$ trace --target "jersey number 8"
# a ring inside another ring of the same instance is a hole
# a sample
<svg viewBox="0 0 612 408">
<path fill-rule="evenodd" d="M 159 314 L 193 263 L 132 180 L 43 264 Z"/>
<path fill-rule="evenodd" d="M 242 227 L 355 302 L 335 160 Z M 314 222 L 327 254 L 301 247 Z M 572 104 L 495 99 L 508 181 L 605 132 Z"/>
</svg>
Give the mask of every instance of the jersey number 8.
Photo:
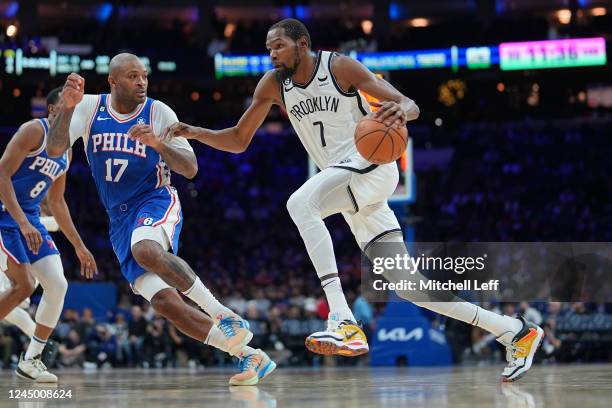
<svg viewBox="0 0 612 408">
<path fill-rule="evenodd" d="M 47 184 L 47 182 L 45 181 L 41 181 L 37 183 L 31 191 L 30 193 L 30 197 L 32 198 L 36 198 L 45 188 Z"/>
</svg>

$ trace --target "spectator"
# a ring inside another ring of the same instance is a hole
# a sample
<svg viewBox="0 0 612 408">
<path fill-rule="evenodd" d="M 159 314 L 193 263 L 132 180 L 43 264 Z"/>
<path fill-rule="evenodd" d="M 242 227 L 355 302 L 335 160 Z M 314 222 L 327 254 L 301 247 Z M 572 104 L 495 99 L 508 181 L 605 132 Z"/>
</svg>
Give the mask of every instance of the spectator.
<svg viewBox="0 0 612 408">
<path fill-rule="evenodd" d="M 143 315 L 141 307 L 136 305 L 131 307 L 131 320 L 128 324 L 128 342 L 123 344 L 122 348 L 125 353 L 127 358 L 127 362 L 129 366 L 140 365 L 142 361 L 143 350 L 142 349 L 144 339 L 147 333 L 147 323 Z"/>
<path fill-rule="evenodd" d="M 105 324 L 96 325 L 96 329 L 90 344 L 89 348 L 93 358 L 98 367 L 111 367 L 117 364 L 117 341 L 115 337 L 112 333 L 109 326 Z"/>
<path fill-rule="evenodd" d="M 92 310 L 88 308 L 84 308 L 81 319 L 76 322 L 75 328 L 79 334 L 81 339 L 89 339 L 94 333 L 96 322 L 93 316 Z"/>
<path fill-rule="evenodd" d="M 76 366 L 81 367 L 85 361 L 87 347 L 82 342 L 78 331 L 71 329 L 69 332 L 67 337 L 59 347 L 60 360 L 59 364 L 65 367 L 72 367 Z"/>
</svg>

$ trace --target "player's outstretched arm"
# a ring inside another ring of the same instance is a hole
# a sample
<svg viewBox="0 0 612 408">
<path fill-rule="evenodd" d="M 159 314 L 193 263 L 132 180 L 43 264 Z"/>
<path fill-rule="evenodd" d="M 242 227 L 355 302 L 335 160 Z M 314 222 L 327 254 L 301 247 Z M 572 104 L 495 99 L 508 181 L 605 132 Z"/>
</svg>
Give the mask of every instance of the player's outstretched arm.
<svg viewBox="0 0 612 408">
<path fill-rule="evenodd" d="M 75 227 L 65 200 L 64 195 L 66 183 L 67 173 L 65 173 L 56 179 L 50 188 L 47 196 L 48 200 L 48 206 L 49 210 L 57 222 L 62 232 L 73 246 L 81 264 L 81 275 L 89 279 L 93 278 L 96 271 L 97 267 L 94 257 L 87 248 Z"/>
<path fill-rule="evenodd" d="M 385 80 L 374 75 L 369 69 L 359 62 L 351 58 L 344 56 L 335 56 L 332 62 L 332 69 L 333 73 L 340 85 L 345 91 L 352 88 L 361 90 L 378 99 L 384 102 L 380 104 L 375 104 L 381 108 L 373 115 L 383 121 L 388 125 L 404 126 L 406 122 L 418 118 L 420 111 L 415 102 L 398 91 L 395 87 Z"/>
<path fill-rule="evenodd" d="M 66 150 L 70 147 L 70 138 L 69 134 L 70 124 L 76 105 L 82 100 L 84 93 L 84 87 L 85 81 L 82 77 L 75 73 L 71 73 L 67 79 L 61 94 L 61 100 L 60 107 L 57 114 L 50 127 L 47 137 L 47 145 L 46 149 L 47 153 L 50 157 L 59 157 L 64 154 Z"/>
<path fill-rule="evenodd" d="M 144 124 L 138 124 L 131 127 L 128 132 L 131 138 L 151 147 L 158 152 L 171 170 L 184 176 L 191 179 L 197 174 L 198 168 L 197 159 L 193 151 L 174 146 L 170 143 L 166 142 L 155 134 L 153 129 L 150 125 Z"/>
<path fill-rule="evenodd" d="M 41 126 L 35 122 L 31 121 L 21 126 L 14 136 L 9 142 L 0 160 L 0 198 L 5 208 L 18 225 L 25 239 L 29 249 L 36 254 L 42 243 L 42 237 L 38 230 L 31 225 L 18 202 L 11 178 L 29 153 L 39 147 L 43 134 L 43 130 Z"/>
<path fill-rule="evenodd" d="M 216 149 L 236 153 L 240 153 L 246 150 L 255 134 L 256 130 L 261 126 L 273 104 L 280 104 L 279 84 L 274 77 L 273 72 L 268 72 L 259 82 L 254 93 L 252 102 L 240 119 L 236 126 L 220 130 L 214 130 L 192 126 L 179 122 L 167 128 L 162 134 L 162 138 L 166 138 L 178 136 L 182 136 L 188 139 L 194 139 L 199 141 Z"/>
</svg>

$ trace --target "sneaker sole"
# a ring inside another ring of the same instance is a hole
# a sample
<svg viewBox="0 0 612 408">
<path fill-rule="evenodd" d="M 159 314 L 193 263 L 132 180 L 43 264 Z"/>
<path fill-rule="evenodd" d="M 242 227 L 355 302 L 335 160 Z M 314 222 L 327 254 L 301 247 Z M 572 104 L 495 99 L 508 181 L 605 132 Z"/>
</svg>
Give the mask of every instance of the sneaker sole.
<svg viewBox="0 0 612 408">
<path fill-rule="evenodd" d="M 258 376 L 255 376 L 251 378 L 251 379 L 239 382 L 240 381 L 234 381 L 230 378 L 229 385 L 232 386 L 252 386 L 257 384 L 259 380 Z"/>
<path fill-rule="evenodd" d="M 542 345 L 545 334 L 543 330 L 539 327 L 537 328 L 538 338 L 536 339 L 537 345 L 531 349 L 534 350 L 529 354 L 526 360 L 525 367 L 521 368 L 519 373 L 511 377 L 506 377 L 502 376 L 501 378 L 502 382 L 514 382 L 520 379 L 528 372 L 532 365 L 533 359 L 536 353 Z"/>
<path fill-rule="evenodd" d="M 322 355 L 336 355 L 352 357 L 363 355 L 368 353 L 369 349 L 368 345 L 357 345 L 337 344 L 332 341 L 315 339 L 309 336 L 305 341 L 305 345 L 308 350 L 314 353 Z"/>
</svg>

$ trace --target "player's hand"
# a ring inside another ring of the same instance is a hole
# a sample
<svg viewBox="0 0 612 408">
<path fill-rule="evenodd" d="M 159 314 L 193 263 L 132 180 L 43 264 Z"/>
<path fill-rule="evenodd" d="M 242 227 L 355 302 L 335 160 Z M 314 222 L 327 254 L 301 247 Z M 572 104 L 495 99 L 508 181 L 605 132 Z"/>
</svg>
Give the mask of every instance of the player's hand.
<svg viewBox="0 0 612 408">
<path fill-rule="evenodd" d="M 69 108 L 73 108 L 83 99 L 84 91 L 85 79 L 79 75 L 75 73 L 71 73 L 68 77 L 64 85 L 61 96 L 65 107 Z"/>
<path fill-rule="evenodd" d="M 166 140 L 170 139 L 174 137 L 183 137 L 187 139 L 196 139 L 201 132 L 201 128 L 193 126 L 181 122 L 177 122 L 172 125 L 168 127 L 163 131 L 161 136 L 162 140 Z"/>
<path fill-rule="evenodd" d="M 26 241 L 28 249 L 34 254 L 38 254 L 40 248 L 43 242 L 42 236 L 38 230 L 29 222 L 27 222 L 20 226 L 20 230 Z"/>
<path fill-rule="evenodd" d="M 379 108 L 373 115 L 374 118 L 383 122 L 388 126 L 402 127 L 406 125 L 407 121 L 407 117 L 406 112 L 402 109 L 401 105 L 396 102 L 392 101 L 387 101 L 380 103 L 374 101 L 370 102 L 371 105 Z"/>
<path fill-rule="evenodd" d="M 81 265 L 81 275 L 87 279 L 92 279 L 97 271 L 97 265 L 95 260 L 92 254 L 85 246 L 74 248 Z"/>
<path fill-rule="evenodd" d="M 138 124 L 131 127 L 128 131 L 128 135 L 132 140 L 136 140 L 142 143 L 155 149 L 164 142 L 155 134 L 153 129 L 150 125 L 142 124 Z"/>
</svg>

